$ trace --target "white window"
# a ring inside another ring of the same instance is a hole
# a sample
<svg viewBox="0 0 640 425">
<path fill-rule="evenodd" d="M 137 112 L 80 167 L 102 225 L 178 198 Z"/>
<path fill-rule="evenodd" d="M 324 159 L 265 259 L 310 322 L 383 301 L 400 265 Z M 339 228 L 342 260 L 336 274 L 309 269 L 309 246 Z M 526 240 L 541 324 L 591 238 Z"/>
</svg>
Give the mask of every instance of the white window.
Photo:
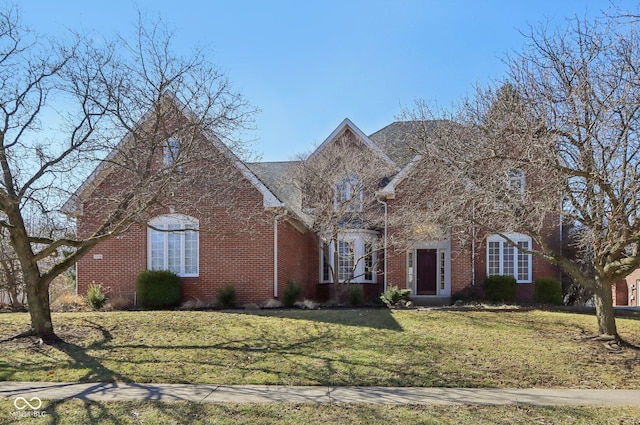
<svg viewBox="0 0 640 425">
<path fill-rule="evenodd" d="M 532 260 L 531 255 L 525 251 L 532 249 L 530 237 L 520 234 L 508 234 L 507 237 L 518 246 L 514 246 L 501 236 L 497 235 L 492 235 L 487 238 L 487 275 L 506 275 L 515 276 L 517 283 L 526 283 L 531 282 L 532 266 Z"/>
<path fill-rule="evenodd" d="M 182 215 L 165 215 L 157 217 L 149 222 L 148 235 L 148 268 L 152 270 L 169 270 L 180 276 L 189 277 L 199 276 L 199 242 L 198 221 L 194 218 Z"/>
<path fill-rule="evenodd" d="M 337 258 L 338 263 L 337 266 L 338 278 L 340 282 L 375 283 L 377 279 L 377 250 L 375 242 L 377 236 L 377 232 L 349 232 L 337 244 L 338 253 Z M 321 282 L 333 282 L 333 277 L 332 272 L 334 269 L 334 257 L 335 250 L 333 242 L 329 243 L 323 243 L 321 247 Z"/>
<path fill-rule="evenodd" d="M 336 185 L 334 205 L 335 209 L 338 210 L 343 209 L 347 211 L 362 211 L 363 205 L 363 187 L 358 177 L 354 175 L 339 179 Z"/>
</svg>

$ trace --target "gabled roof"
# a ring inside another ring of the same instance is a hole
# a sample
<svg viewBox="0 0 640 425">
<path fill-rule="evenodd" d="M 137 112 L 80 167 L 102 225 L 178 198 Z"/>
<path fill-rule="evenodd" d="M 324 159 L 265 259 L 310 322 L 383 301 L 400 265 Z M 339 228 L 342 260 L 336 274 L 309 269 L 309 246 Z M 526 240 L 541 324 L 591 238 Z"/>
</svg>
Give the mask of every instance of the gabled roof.
<svg viewBox="0 0 640 425">
<path fill-rule="evenodd" d="M 131 134 L 127 133 L 116 145 L 87 178 L 69 198 L 62 207 L 62 212 L 69 215 L 74 215 L 81 214 L 80 207 L 80 202 L 88 197 L 93 191 L 114 169 L 111 165 L 111 161 L 126 144 L 130 142 Z M 248 168 L 246 164 L 242 161 L 210 130 L 205 130 L 202 135 L 239 170 L 242 174 L 263 196 L 263 205 L 266 209 L 285 206 L 272 191 Z M 187 119 L 191 119 L 195 114 L 184 105 L 171 93 L 164 93 L 163 100 L 174 103 Z M 152 110 L 148 110 L 143 116 L 136 125 L 139 126 L 148 120 L 152 114 Z"/>
<path fill-rule="evenodd" d="M 380 198 L 391 199 L 395 199 L 395 193 L 397 185 L 403 181 L 407 177 L 411 171 L 421 160 L 423 158 L 422 155 L 416 155 L 402 170 L 393 177 L 385 187 L 376 192 L 376 195 Z"/>
<path fill-rule="evenodd" d="M 295 217 L 306 226 L 310 228 L 314 219 L 302 210 L 302 194 L 299 186 L 295 184 L 294 177 L 295 168 L 299 161 L 284 161 L 282 162 L 262 162 L 248 163 L 247 165 L 252 172 L 269 188 Z"/>
<path fill-rule="evenodd" d="M 345 118 L 339 125 L 307 159 L 312 159 L 316 156 L 347 129 L 351 130 L 362 142 L 369 149 L 379 158 L 389 166 L 394 169 L 399 169 L 398 165 L 377 145 L 356 126 L 352 121 L 347 118 Z"/>
<path fill-rule="evenodd" d="M 397 121 L 392 123 L 370 135 L 369 139 L 374 143 L 392 159 L 400 168 L 404 168 L 415 156 L 422 148 L 421 144 L 426 133 L 435 132 L 436 126 L 446 122 L 445 120 L 430 120 L 428 121 Z"/>
</svg>

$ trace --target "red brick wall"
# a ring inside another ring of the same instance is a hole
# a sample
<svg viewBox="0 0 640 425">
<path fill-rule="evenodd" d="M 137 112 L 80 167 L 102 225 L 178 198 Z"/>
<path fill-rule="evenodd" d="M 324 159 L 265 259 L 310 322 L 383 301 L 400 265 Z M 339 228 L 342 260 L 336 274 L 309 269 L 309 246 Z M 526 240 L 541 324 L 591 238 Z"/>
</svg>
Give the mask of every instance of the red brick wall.
<svg viewBox="0 0 640 425">
<path fill-rule="evenodd" d="M 623 280 L 619 282 L 613 287 L 614 305 L 619 305 L 640 306 L 640 302 L 639 298 L 640 294 L 640 285 L 637 283 L 640 278 L 640 269 L 636 269 Z"/>
<path fill-rule="evenodd" d="M 465 240 L 461 240 L 454 238 L 451 242 L 451 294 L 455 293 L 474 283 L 477 287 L 481 286 L 483 280 L 486 276 L 486 237 L 480 233 L 476 235 L 475 248 L 473 250 L 471 237 Z M 406 256 L 409 242 L 402 242 L 402 236 L 395 240 L 397 244 L 389 248 L 388 272 L 389 285 L 395 285 L 407 289 L 411 284 L 407 281 Z M 532 281 L 539 277 L 552 277 L 560 280 L 559 270 L 540 256 L 532 255 Z M 522 283 L 517 286 L 517 299 L 521 302 L 533 302 L 533 283 Z M 548 243 L 555 247 L 560 246 L 559 234 L 554 231 L 554 220 L 548 220 L 546 224 L 548 229 L 547 234 L 550 239 Z M 389 229 L 390 240 L 394 240 L 395 233 L 402 234 L 405 233 L 393 227 Z M 395 201 L 390 201 L 389 211 L 392 215 L 395 207 Z M 475 269 L 475 281 L 471 270 Z M 539 249 L 538 245 L 534 243 L 534 249 Z M 475 263 L 472 254 L 475 249 Z"/>
<path fill-rule="evenodd" d="M 273 297 L 273 227 L 267 222 L 256 224 L 250 230 L 239 228 L 233 216 L 218 215 L 218 225 L 225 227 L 225 234 L 220 234 L 201 229 L 199 240 L 199 277 L 182 278 L 184 300 L 193 299 L 209 302 L 213 301 L 219 288 L 229 284 L 235 287 L 239 304 L 261 303 Z M 112 296 L 121 296 L 132 300 L 135 292 L 135 278 L 139 272 L 147 269 L 147 230 L 142 226 L 136 226 L 123 235 L 100 243 L 78 263 L 78 291 L 82 294 L 86 293 L 87 286 L 93 282 L 103 284 Z"/>
<path fill-rule="evenodd" d="M 82 294 L 86 293 L 87 286 L 93 282 L 103 284 L 112 296 L 120 296 L 132 299 L 135 292 L 135 276 L 147 268 L 147 230 L 144 223 L 159 215 L 172 213 L 190 216 L 199 220 L 199 277 L 183 278 L 183 300 L 196 298 L 208 302 L 214 300 L 218 289 L 228 284 L 234 285 L 239 304 L 252 303 L 261 303 L 273 297 L 273 236 L 273 213 L 263 208 L 263 196 L 226 157 L 218 153 L 208 141 L 203 141 L 202 149 L 207 149 L 209 156 L 206 163 L 192 163 L 184 167 L 185 181 L 177 184 L 172 194 L 162 201 L 162 206 L 155 206 L 140 217 L 139 222 L 122 235 L 99 243 L 78 264 L 78 291 Z M 111 206 L 107 199 L 118 199 L 128 190 L 131 173 L 117 171 L 112 173 L 95 187 L 83 204 L 83 214 L 77 220 L 78 233 L 84 237 L 92 235 L 104 220 L 108 212 L 103 206 Z"/>
<path fill-rule="evenodd" d="M 289 281 L 294 281 L 302 285 L 303 289 L 302 297 L 306 298 L 313 298 L 315 286 L 310 280 L 310 263 L 309 258 L 310 240 L 315 240 L 314 235 L 309 231 L 302 231 L 287 221 L 280 221 L 278 227 L 278 294 L 280 299 Z"/>
</svg>

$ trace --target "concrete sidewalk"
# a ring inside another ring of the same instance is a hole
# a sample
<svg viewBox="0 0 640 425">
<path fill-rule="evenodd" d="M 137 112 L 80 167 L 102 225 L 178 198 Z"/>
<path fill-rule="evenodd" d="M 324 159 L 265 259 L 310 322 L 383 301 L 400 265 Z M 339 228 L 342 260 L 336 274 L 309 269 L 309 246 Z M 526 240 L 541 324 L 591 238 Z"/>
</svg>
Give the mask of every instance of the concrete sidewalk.
<svg viewBox="0 0 640 425">
<path fill-rule="evenodd" d="M 35 397 L 45 400 L 58 400 L 72 398 L 99 401 L 124 401 L 129 400 L 215 402 L 250 403 L 352 403 L 449 405 L 454 404 L 479 405 L 526 405 L 613 406 L 640 406 L 640 390 L 541 389 L 474 389 L 466 388 L 336 387 L 314 386 L 270 386 L 248 385 L 233 386 L 173 384 L 90 383 L 11 382 L 0 382 L 0 397 L 7 399 L 23 398 L 28 400 Z"/>
</svg>

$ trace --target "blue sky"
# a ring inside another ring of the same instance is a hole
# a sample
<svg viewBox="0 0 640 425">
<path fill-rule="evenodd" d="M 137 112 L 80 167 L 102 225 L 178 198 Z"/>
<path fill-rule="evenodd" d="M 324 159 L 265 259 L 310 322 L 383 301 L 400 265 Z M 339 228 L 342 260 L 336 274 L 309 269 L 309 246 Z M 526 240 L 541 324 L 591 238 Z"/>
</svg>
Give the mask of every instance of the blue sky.
<svg viewBox="0 0 640 425">
<path fill-rule="evenodd" d="M 176 47 L 187 52 L 194 45 L 207 45 L 214 61 L 225 72 L 234 87 L 262 112 L 256 117 L 256 130 L 246 137 L 256 139 L 254 148 L 264 161 L 290 160 L 295 154 L 307 152 L 326 138 L 346 116 L 368 135 L 394 121 L 403 107 L 410 107 L 417 98 L 449 105 L 471 90 L 476 83 L 483 84 L 500 78 L 506 70 L 502 60 L 508 52 L 520 49 L 525 40 L 518 31 L 543 22 L 563 26 L 566 17 L 592 15 L 610 7 L 610 0 L 483 0 L 327 0 L 323 1 L 247 0 L 120 0 L 98 1 L 76 0 L 23 0 L 19 2 L 24 23 L 40 32 L 55 35 L 66 30 L 93 30 L 99 33 L 129 32 L 135 24 L 138 10 L 149 16 L 159 16 L 176 30 Z M 634 8 L 636 2 L 618 2 L 623 8 Z"/>
</svg>

